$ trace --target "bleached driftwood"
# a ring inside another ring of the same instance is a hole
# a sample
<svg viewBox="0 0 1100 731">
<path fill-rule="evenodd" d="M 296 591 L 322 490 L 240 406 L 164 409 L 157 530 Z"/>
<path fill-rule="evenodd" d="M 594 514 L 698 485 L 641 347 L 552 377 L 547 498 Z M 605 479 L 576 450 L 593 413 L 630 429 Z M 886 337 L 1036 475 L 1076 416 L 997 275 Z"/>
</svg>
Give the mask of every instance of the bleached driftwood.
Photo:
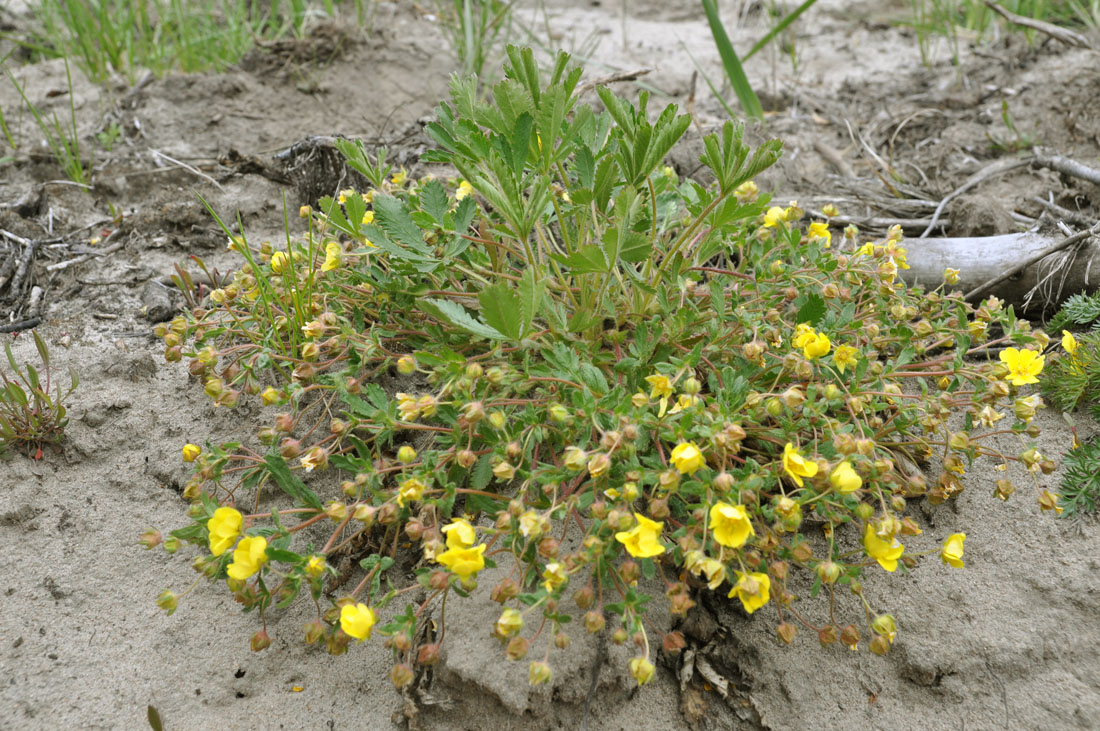
<svg viewBox="0 0 1100 731">
<path fill-rule="evenodd" d="M 922 285 L 929 290 L 942 283 L 945 267 L 960 270 L 959 283 L 950 289 L 970 292 L 1065 239 L 1057 234 L 1016 233 L 989 237 L 905 239 L 904 245 L 908 251 L 908 262 L 911 268 L 900 273 L 909 285 Z M 1079 292 L 1093 293 L 1100 285 L 1100 240 L 1096 237 L 1086 238 L 1024 268 L 1021 272 L 985 290 L 975 300 L 994 295 L 1015 307 L 1017 312 L 1029 311 L 1033 314 L 1054 308 L 1069 295 Z"/>
</svg>

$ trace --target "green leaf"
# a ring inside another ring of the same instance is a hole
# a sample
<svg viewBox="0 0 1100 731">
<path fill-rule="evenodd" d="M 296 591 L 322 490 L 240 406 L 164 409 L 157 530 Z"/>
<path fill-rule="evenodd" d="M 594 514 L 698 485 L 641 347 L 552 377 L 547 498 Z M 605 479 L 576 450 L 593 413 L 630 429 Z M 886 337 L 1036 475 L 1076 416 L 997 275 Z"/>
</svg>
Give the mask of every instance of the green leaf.
<svg viewBox="0 0 1100 731">
<path fill-rule="evenodd" d="M 447 194 L 439 180 L 433 179 L 422 185 L 420 189 L 419 197 L 421 208 L 435 220 L 438 224 L 442 225 L 449 209 L 450 203 Z"/>
<path fill-rule="evenodd" d="M 746 114 L 757 119 L 763 119 L 763 111 L 759 101 L 747 78 L 718 13 L 714 0 L 702 0 L 703 7 L 728 78 Z"/>
<path fill-rule="evenodd" d="M 534 319 L 540 308 L 545 291 L 545 285 L 535 267 L 528 267 L 521 278 L 518 289 L 519 293 L 522 335 L 526 336 L 530 330 Z"/>
<path fill-rule="evenodd" d="M 475 466 L 470 479 L 470 487 L 477 490 L 484 490 L 492 478 L 492 469 L 491 458 L 489 454 L 485 454 L 480 457 L 478 462 Z"/>
<path fill-rule="evenodd" d="M 417 302 L 420 308 L 430 315 L 442 321 L 452 324 L 472 333 L 486 338 L 500 340 L 509 339 L 498 330 L 474 318 L 460 305 L 452 301 L 435 298 L 422 298 Z"/>
<path fill-rule="evenodd" d="M 293 474 L 280 454 L 273 452 L 265 456 L 265 462 L 277 485 L 288 495 L 301 505 L 312 508 L 319 511 L 323 509 L 321 501 L 297 476 Z"/>
<path fill-rule="evenodd" d="M 481 512 L 494 514 L 500 510 L 503 503 L 509 502 L 509 498 L 502 496 L 496 496 L 492 497 L 476 494 L 468 494 L 466 497 L 466 512 Z"/>
<path fill-rule="evenodd" d="M 603 248 L 595 245 L 588 245 L 581 248 L 569 256 L 551 255 L 554 260 L 567 267 L 574 273 L 604 273 L 610 271 L 611 266 L 606 257 Z"/>
<path fill-rule="evenodd" d="M 150 728 L 154 731 L 163 731 L 163 724 L 158 710 L 150 704 L 147 708 L 147 718 Z"/>
<path fill-rule="evenodd" d="M 815 293 L 811 293 L 806 298 L 806 300 L 799 309 L 796 315 L 796 323 L 807 323 L 811 325 L 816 325 L 824 316 L 826 312 L 826 304 L 823 297 Z"/>
<path fill-rule="evenodd" d="M 375 226 L 385 233 L 392 240 L 426 257 L 430 257 L 431 253 L 430 249 L 425 245 L 421 229 L 416 226 L 404 204 L 395 197 L 383 194 L 376 193 L 373 199 L 373 203 L 375 214 Z"/>
<path fill-rule="evenodd" d="M 478 298 L 481 308 L 481 316 L 490 326 L 503 333 L 513 340 L 520 340 L 524 333 L 523 315 L 521 309 L 520 298 L 504 281 L 486 287 L 479 293 Z"/>
</svg>

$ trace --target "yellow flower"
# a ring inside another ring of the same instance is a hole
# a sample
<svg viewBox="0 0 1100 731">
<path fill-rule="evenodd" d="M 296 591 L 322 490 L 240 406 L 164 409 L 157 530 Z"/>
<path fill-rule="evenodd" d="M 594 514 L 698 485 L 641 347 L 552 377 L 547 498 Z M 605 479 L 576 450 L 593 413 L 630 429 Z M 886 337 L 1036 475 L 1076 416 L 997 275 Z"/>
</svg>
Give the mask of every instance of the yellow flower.
<svg viewBox="0 0 1100 731">
<path fill-rule="evenodd" d="M 631 676 L 635 679 L 639 686 L 644 685 L 652 680 L 655 672 L 655 666 L 645 657 L 634 657 L 628 663 Z"/>
<path fill-rule="evenodd" d="M 322 447 L 316 446 L 304 455 L 300 457 L 300 463 L 307 472 L 311 472 L 315 469 L 327 467 L 328 461 L 328 451 Z"/>
<path fill-rule="evenodd" d="M 869 523 L 864 530 L 864 546 L 868 555 L 873 558 L 887 571 L 891 572 L 896 571 L 898 560 L 904 552 L 904 547 L 895 537 L 888 541 L 882 539 L 877 536 L 873 527 Z"/>
<path fill-rule="evenodd" d="M 340 244 L 334 241 L 330 241 L 326 246 L 326 256 L 322 266 L 322 271 L 331 271 L 340 267 L 343 262 L 343 249 Z"/>
<path fill-rule="evenodd" d="M 671 414 L 675 414 L 702 403 L 702 400 L 697 396 L 681 393 L 677 399 L 676 403 L 669 412 Z"/>
<path fill-rule="evenodd" d="M 881 277 L 887 283 L 893 283 L 897 277 L 899 266 L 895 258 L 891 256 L 881 263 L 878 270 Z"/>
<path fill-rule="evenodd" d="M 830 203 L 823 206 L 821 210 L 824 215 L 831 218 L 839 215 L 839 210 L 835 204 Z"/>
<path fill-rule="evenodd" d="M 299 211 L 299 216 L 304 219 L 309 217 L 312 211 L 311 206 L 307 205 L 301 205 Z"/>
<path fill-rule="evenodd" d="M 746 612 L 751 614 L 766 604 L 770 597 L 770 579 L 767 574 L 758 572 L 746 573 L 738 571 L 736 573 L 738 580 L 727 596 L 731 598 L 736 596 L 741 602 Z"/>
<path fill-rule="evenodd" d="M 338 202 L 341 204 L 345 204 L 348 197 L 351 197 L 357 195 L 357 193 L 354 189 L 345 189 L 339 192 L 338 197 Z"/>
<path fill-rule="evenodd" d="M 281 398 L 280 392 L 274 388 L 269 386 L 261 394 L 261 398 L 264 405 L 272 405 L 278 403 Z"/>
<path fill-rule="evenodd" d="M 492 473 L 498 480 L 506 482 L 511 480 L 514 478 L 516 470 L 514 466 L 509 461 L 504 461 L 495 465 L 492 469 Z"/>
<path fill-rule="evenodd" d="M 831 241 L 831 235 L 827 222 L 813 222 L 808 226 L 807 234 L 810 239 L 824 239 L 824 248 L 829 248 Z"/>
<path fill-rule="evenodd" d="M 233 563 L 229 565 L 227 572 L 229 577 L 242 581 L 257 573 L 264 563 L 268 561 L 266 553 L 267 544 L 266 539 L 260 536 L 246 536 L 240 540 L 233 554 Z"/>
<path fill-rule="evenodd" d="M 831 347 L 830 339 L 823 333 L 818 333 L 807 326 L 807 330 L 796 336 L 794 346 L 803 348 L 803 355 L 809 360 L 829 354 Z"/>
<path fill-rule="evenodd" d="M 418 479 L 414 477 L 403 481 L 400 486 L 398 496 L 398 504 L 403 506 L 407 503 L 420 500 L 427 486 Z"/>
<path fill-rule="evenodd" d="M 713 531 L 715 540 L 722 545 L 731 548 L 738 548 L 744 545 L 750 537 L 755 535 L 751 521 L 744 506 L 718 502 L 711 507 L 709 513 L 709 528 Z"/>
<path fill-rule="evenodd" d="M 563 565 L 557 562 L 552 562 L 547 564 L 541 576 L 545 579 L 544 586 L 547 592 L 551 593 L 566 582 L 568 577 Z"/>
<path fill-rule="evenodd" d="M 435 397 L 430 394 L 426 394 L 419 397 L 417 401 L 417 407 L 423 417 L 430 417 L 437 413 L 438 403 Z"/>
<path fill-rule="evenodd" d="M 651 388 L 650 399 L 659 398 L 660 404 L 659 417 L 663 417 L 667 408 L 668 400 L 673 392 L 673 385 L 670 379 L 666 376 L 662 374 L 655 374 L 645 378 L 646 382 L 650 384 Z"/>
<path fill-rule="evenodd" d="M 772 228 L 777 226 L 782 222 L 786 220 L 786 213 L 783 208 L 776 206 L 771 206 L 765 214 L 764 223 L 765 227 Z"/>
<path fill-rule="evenodd" d="M 484 568 L 485 564 L 483 555 L 486 549 L 486 544 L 480 544 L 476 547 L 458 548 L 450 548 L 434 559 L 440 564 L 447 568 L 464 582 L 475 575 Z"/>
<path fill-rule="evenodd" d="M 949 267 L 944 269 L 944 282 L 949 285 L 954 285 L 958 283 L 960 271 Z"/>
<path fill-rule="evenodd" d="M 872 623 L 872 628 L 876 633 L 885 637 L 892 645 L 897 633 L 896 619 L 891 615 L 885 614 L 876 617 Z"/>
<path fill-rule="evenodd" d="M 839 372 L 843 375 L 848 367 L 855 367 L 859 361 L 859 352 L 856 348 L 846 345 L 840 345 L 833 354 L 833 361 Z"/>
<path fill-rule="evenodd" d="M 793 347 L 801 348 L 805 345 L 813 341 L 816 336 L 816 332 L 813 327 L 805 323 L 801 323 L 797 325 L 792 341 Z"/>
<path fill-rule="evenodd" d="M 377 620 L 374 610 L 361 602 L 354 605 L 346 604 L 341 608 L 340 619 L 341 629 L 349 636 L 361 641 L 370 637 L 371 631 Z"/>
<path fill-rule="evenodd" d="M 402 420 L 411 422 L 416 421 L 420 414 L 420 409 L 418 405 L 418 401 L 416 397 L 408 394 L 399 392 L 395 395 L 398 401 L 398 411 Z"/>
<path fill-rule="evenodd" d="M 283 273 L 287 268 L 289 261 L 288 257 L 282 252 L 280 251 L 275 253 L 271 256 L 270 263 L 272 271 L 276 273 Z"/>
<path fill-rule="evenodd" d="M 1004 418 L 1004 414 L 997 411 L 987 404 L 978 413 L 979 421 L 984 426 L 991 429 L 997 421 Z"/>
<path fill-rule="evenodd" d="M 502 638 L 511 637 L 520 631 L 524 624 L 522 615 L 516 610 L 512 608 L 505 608 L 496 622 L 494 628 L 496 635 Z"/>
<path fill-rule="evenodd" d="M 832 486 L 842 493 L 851 493 L 857 491 L 862 485 L 862 480 L 852 467 L 851 463 L 847 461 L 843 461 L 834 469 L 830 475 L 830 482 Z"/>
<path fill-rule="evenodd" d="M 693 442 L 679 443 L 672 451 L 670 457 L 671 462 L 681 474 L 692 474 L 705 465 L 705 459 L 697 446 Z"/>
<path fill-rule="evenodd" d="M 462 180 L 459 185 L 456 191 L 455 196 L 456 201 L 460 201 L 475 192 L 473 187 L 467 180 Z"/>
<path fill-rule="evenodd" d="M 616 540 L 622 543 L 631 556 L 639 558 L 646 558 L 656 556 L 665 552 L 665 548 L 658 539 L 663 529 L 663 522 L 654 521 L 637 513 L 633 513 L 638 525 L 629 531 L 620 531 L 615 534 Z"/>
<path fill-rule="evenodd" d="M 549 527 L 549 522 L 545 517 L 532 510 L 528 510 L 519 516 L 519 526 L 521 534 L 526 537 L 532 539 L 536 539 L 542 535 Z"/>
<path fill-rule="evenodd" d="M 403 166 L 398 172 L 394 173 L 391 179 L 392 184 L 396 187 L 403 187 L 407 181 L 408 174 L 406 169 Z"/>
<path fill-rule="evenodd" d="M 1010 380 L 1013 385 L 1019 386 L 1029 384 L 1038 383 L 1038 376 L 1043 368 L 1045 357 L 1032 350 L 1020 350 L 1016 348 L 1008 348 L 1000 353 L 1000 360 L 1008 366 Z"/>
<path fill-rule="evenodd" d="M 785 446 L 782 461 L 783 468 L 800 488 L 804 485 L 802 478 L 810 478 L 815 476 L 818 471 L 818 466 L 815 461 L 806 460 L 794 446 L 793 444 L 788 442 Z"/>
<path fill-rule="evenodd" d="M 310 576 L 315 578 L 319 576 L 325 571 L 326 563 L 324 556 L 318 555 L 314 555 L 309 558 L 305 567 L 305 572 Z"/>
<path fill-rule="evenodd" d="M 871 256 L 874 254 L 875 248 L 874 244 L 872 242 L 868 242 L 855 251 L 855 254 L 860 255 Z"/>
<path fill-rule="evenodd" d="M 963 544 L 966 537 L 966 533 L 956 533 L 949 536 L 945 541 L 941 549 L 941 558 L 944 563 L 956 568 L 965 568 L 962 558 L 964 552 L 964 548 Z"/>
<path fill-rule="evenodd" d="M 441 529 L 446 536 L 446 541 L 448 549 L 464 549 L 473 546 L 476 541 L 476 533 L 469 521 L 460 517 Z"/>
<path fill-rule="evenodd" d="M 367 210 L 364 214 L 362 221 L 362 225 L 371 225 L 374 221 L 375 215 L 372 210 Z M 371 245 L 368 240 L 367 245 L 374 247 L 372 243 Z"/>
<path fill-rule="evenodd" d="M 1075 355 L 1079 345 L 1073 335 L 1068 330 L 1062 330 L 1063 336 L 1061 342 L 1062 346 L 1071 356 Z"/>
<path fill-rule="evenodd" d="M 758 188 L 754 181 L 750 180 L 735 188 L 734 195 L 741 201 L 753 199 L 757 196 Z"/>
<path fill-rule="evenodd" d="M 214 556 L 220 556 L 233 544 L 240 533 L 243 521 L 243 515 L 238 511 L 229 507 L 219 507 L 208 522 L 207 526 L 209 535 L 209 545 L 211 552 Z"/>
<path fill-rule="evenodd" d="M 699 565 L 700 571 L 707 576 L 708 586 L 711 590 L 717 589 L 727 578 L 727 571 L 725 565 L 721 562 L 715 559 L 709 557 L 702 560 Z"/>
<path fill-rule="evenodd" d="M 194 461 L 201 453 L 201 448 L 197 445 L 189 443 L 182 448 L 182 455 L 183 461 L 190 463 Z"/>
</svg>

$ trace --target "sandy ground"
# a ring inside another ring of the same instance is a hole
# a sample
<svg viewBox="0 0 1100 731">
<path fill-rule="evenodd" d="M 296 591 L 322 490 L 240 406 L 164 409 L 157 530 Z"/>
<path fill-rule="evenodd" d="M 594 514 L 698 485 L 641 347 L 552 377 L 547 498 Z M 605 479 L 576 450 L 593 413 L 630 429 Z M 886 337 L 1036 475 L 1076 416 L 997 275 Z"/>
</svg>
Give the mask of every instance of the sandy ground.
<svg viewBox="0 0 1100 731">
<path fill-rule="evenodd" d="M 601 669 L 586 724 L 589 729 L 796 729 L 814 727 L 906 729 L 1098 728 L 1100 718 L 1100 531 L 1094 518 L 1073 522 L 1041 516 L 1027 481 L 1007 504 L 993 498 L 993 466 L 978 463 L 958 501 L 911 511 L 925 531 L 912 550 L 932 550 L 951 532 L 966 531 L 967 569 L 953 572 L 931 559 L 906 576 L 871 572 L 865 585 L 877 608 L 893 610 L 902 632 L 887 658 L 820 646 L 804 634 L 788 649 L 775 642 L 773 615 L 748 619 L 724 603 L 704 603 L 681 629 L 734 688 L 727 701 L 697 680 L 681 691 L 674 662 L 660 666 L 655 683 L 635 693 L 615 647 L 600 666 L 597 640 L 576 636 L 552 689 L 528 690 L 525 665 L 507 664 L 486 631 L 490 608 L 477 598 L 448 613 L 448 644 L 420 710 L 411 709 L 389 683 L 390 654 L 375 640 L 334 658 L 300 643 L 305 606 L 274 617 L 270 650 L 250 653 L 247 640 L 258 625 L 223 592 L 201 583 L 169 618 L 153 604 L 162 589 L 184 590 L 194 579 L 186 549 L 174 557 L 135 545 L 141 530 L 183 525 L 181 444 L 248 435 L 260 423 L 255 410 L 213 410 L 181 367 L 164 363 L 142 312 L 151 286 L 192 254 L 225 262 L 221 236 L 193 194 L 198 191 L 223 213 L 238 211 L 252 236 L 278 235 L 284 193 L 295 208 L 301 194 L 270 156 L 309 135 L 340 134 L 384 141 L 417 172 L 424 139 L 417 123 L 444 94 L 453 63 L 431 18 L 405 3 L 383 3 L 378 31 L 326 66 L 260 54 L 222 75 L 168 76 L 127 99 L 125 86 L 103 90 L 77 78 L 74 94 L 82 131 L 89 136 L 108 119 L 120 123 L 125 137 L 111 152 L 99 150 L 92 194 L 48 182 L 63 177 L 55 166 L 34 154 L 37 134 L 27 118 L 12 126 L 25 151 L 0 172 L 1 229 L 41 239 L 95 223 L 87 236 L 111 231 L 111 205 L 125 213 L 120 251 L 52 274 L 44 267 L 72 257 L 86 241 L 43 251 L 33 274 L 46 300 L 40 332 L 50 344 L 59 370 L 74 366 L 81 375 L 65 446 L 38 462 L 13 454 L 0 463 L 0 728 L 144 728 L 147 706 L 156 706 L 168 729 L 275 728 L 575 729 L 583 725 L 593 666 Z M 858 198 L 858 213 L 889 212 L 880 164 L 849 137 L 848 122 L 901 173 L 916 198 L 936 200 L 996 155 L 986 133 L 1002 134 L 1001 99 L 1008 99 L 1017 125 L 1078 159 L 1094 161 L 1100 149 L 1100 71 L 1094 55 L 1011 38 L 965 55 L 957 68 L 945 59 L 924 68 L 911 33 L 892 24 L 905 4 L 822 0 L 797 29 L 798 70 L 783 57 L 761 53 L 747 66 L 773 112 L 755 135 L 778 135 L 788 143 L 784 161 L 759 182 L 799 200 Z M 617 3 L 550 2 L 546 19 L 556 44 L 577 48 L 594 31 L 593 73 L 649 67 L 648 84 L 697 114 L 702 129 L 720 119 L 720 108 L 700 80 L 692 103 L 689 49 L 715 79 L 718 62 L 694 2 L 628 2 L 625 23 Z M 981 198 L 951 208 L 949 234 L 1006 233 L 1021 224 L 1011 214 L 1038 216 L 1030 196 L 1047 196 L 1088 216 L 1096 213 L 1097 191 L 1078 181 L 1026 168 L 981 187 Z M 64 67 L 49 62 L 12 68 L 36 104 L 61 112 L 69 102 L 46 95 L 64 85 Z M 1060 456 L 1071 441 L 1059 414 L 1042 413 L 1041 452 Z M 749 13 L 733 40 L 743 49 L 762 33 L 759 13 Z M 673 158 L 682 173 L 693 174 L 696 132 Z M 34 353 L 31 338 L 1 335 L 24 361 Z M 221 185 L 158 158 L 154 151 L 188 163 Z M 18 106 L 13 88 L 0 83 L 3 110 Z M 831 149 L 856 177 L 846 178 L 820 147 Z M 18 303 L 0 302 L 0 315 L 19 319 Z M 230 151 L 271 166 L 244 166 Z M 1080 426 L 1082 438 L 1097 431 L 1090 421 Z M 1041 481 L 1056 490 L 1060 472 Z"/>
</svg>

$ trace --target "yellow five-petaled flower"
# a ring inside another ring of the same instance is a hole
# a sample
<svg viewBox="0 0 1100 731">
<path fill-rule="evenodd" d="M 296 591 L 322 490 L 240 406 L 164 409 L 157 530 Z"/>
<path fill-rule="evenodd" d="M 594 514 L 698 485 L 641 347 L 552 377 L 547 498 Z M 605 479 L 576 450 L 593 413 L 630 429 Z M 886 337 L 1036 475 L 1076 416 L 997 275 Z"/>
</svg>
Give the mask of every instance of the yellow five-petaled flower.
<svg viewBox="0 0 1100 731">
<path fill-rule="evenodd" d="M 208 522 L 207 526 L 209 535 L 209 546 L 213 556 L 220 556 L 230 547 L 234 544 L 241 531 L 243 517 L 239 511 L 229 507 L 222 507 L 217 509 Z"/>
<path fill-rule="evenodd" d="M 736 596 L 741 602 L 746 612 L 751 614 L 766 604 L 770 597 L 770 579 L 767 574 L 758 572 L 746 573 L 738 571 L 736 575 L 738 580 L 727 596 L 731 598 Z"/>
<path fill-rule="evenodd" d="M 833 361 L 840 373 L 844 374 L 847 368 L 858 366 L 859 358 L 859 350 L 851 346 L 845 345 L 840 345 L 833 354 Z"/>
<path fill-rule="evenodd" d="M 1076 352 L 1079 346 L 1077 341 L 1073 335 L 1067 329 L 1062 331 L 1063 336 L 1061 340 L 1062 346 L 1066 352 L 1073 356 Z"/>
<path fill-rule="evenodd" d="M 268 561 L 266 553 L 267 544 L 266 539 L 261 536 L 246 536 L 240 540 L 233 554 L 233 563 L 229 565 L 227 572 L 230 578 L 244 580 L 255 574 Z"/>
<path fill-rule="evenodd" d="M 632 530 L 616 532 L 615 537 L 618 542 L 622 543 L 631 556 L 639 558 L 646 558 L 656 556 L 665 552 L 665 547 L 658 539 L 663 529 L 663 522 L 654 521 L 635 512 L 634 516 L 638 524 Z"/>
<path fill-rule="evenodd" d="M 475 547 L 459 548 L 453 547 L 436 557 L 436 561 L 447 568 L 464 582 L 475 575 L 484 568 L 485 564 L 484 560 L 485 544 L 480 544 Z"/>
<path fill-rule="evenodd" d="M 348 635 L 360 641 L 370 638 L 371 631 L 377 620 L 374 610 L 362 603 L 353 604 L 346 604 L 341 608 L 340 619 L 341 629 Z"/>
<path fill-rule="evenodd" d="M 803 478 L 812 478 L 818 473 L 818 466 L 816 462 L 804 458 L 791 442 L 785 445 L 782 461 L 783 468 L 800 488 L 804 485 Z"/>
<path fill-rule="evenodd" d="M 792 341 L 795 347 L 802 348 L 804 357 L 810 360 L 827 355 L 831 348 L 830 339 L 823 333 L 819 333 L 810 326 L 804 323 L 797 326 L 794 337 Z"/>
<path fill-rule="evenodd" d="M 750 537 L 756 535 L 744 505 L 733 505 L 723 502 L 718 502 L 712 506 L 709 512 L 709 527 L 713 532 L 715 540 L 721 545 L 732 548 L 738 548 L 744 545 Z"/>
<path fill-rule="evenodd" d="M 966 537 L 966 533 L 956 533 L 949 536 L 945 541 L 941 550 L 941 559 L 946 564 L 956 568 L 965 568 L 962 558 L 964 552 L 964 548 L 963 544 Z"/>
<path fill-rule="evenodd" d="M 692 474 L 705 465 L 705 459 L 700 450 L 693 442 L 685 442 L 677 445 L 672 451 L 669 459 L 672 463 L 681 474 Z"/>
<path fill-rule="evenodd" d="M 891 572 L 896 571 L 898 560 L 904 552 L 904 546 L 895 538 L 885 540 L 879 537 L 872 526 L 867 524 L 864 531 L 864 546 L 868 555 L 873 558 L 887 571 Z"/>
<path fill-rule="evenodd" d="M 859 475 L 855 471 L 850 462 L 844 461 L 835 467 L 830 476 L 830 484 L 841 493 L 851 493 L 859 490 L 862 485 L 862 481 Z"/>
<path fill-rule="evenodd" d="M 446 541 L 448 549 L 461 549 L 470 548 L 476 541 L 476 533 L 469 521 L 463 518 L 459 518 L 442 528 L 442 532 L 446 535 Z"/>
<path fill-rule="evenodd" d="M 1009 367 L 1009 378 L 1012 384 L 1018 386 L 1029 384 L 1038 383 L 1038 375 L 1042 372 L 1045 357 L 1033 350 L 1020 350 L 1014 347 L 1005 349 L 1000 355 L 1000 360 Z"/>
</svg>

